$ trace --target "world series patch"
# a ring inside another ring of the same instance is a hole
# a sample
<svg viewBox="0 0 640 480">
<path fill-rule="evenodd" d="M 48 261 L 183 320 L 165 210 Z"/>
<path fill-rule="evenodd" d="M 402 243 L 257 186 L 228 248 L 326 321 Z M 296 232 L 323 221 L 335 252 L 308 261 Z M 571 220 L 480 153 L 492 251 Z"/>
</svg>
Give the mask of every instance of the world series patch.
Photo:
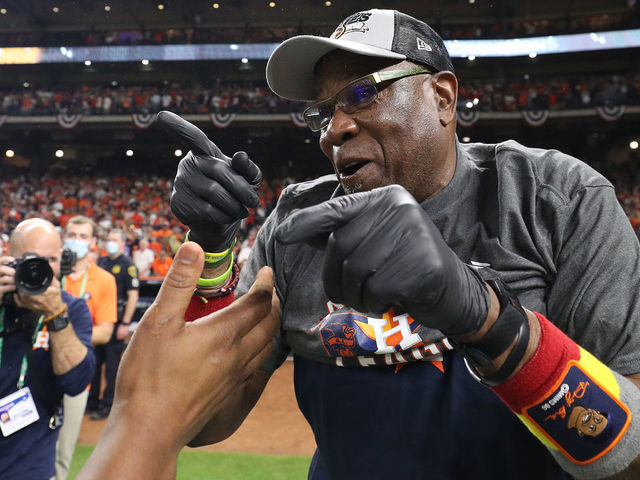
<svg viewBox="0 0 640 480">
<path fill-rule="evenodd" d="M 626 431 L 631 421 L 630 411 L 623 403 L 580 367 L 577 361 L 572 360 L 568 364 L 559 383 L 539 401 L 533 405 L 525 408 L 524 415 L 555 445 L 575 464 L 588 464 L 600 458 L 613 448 Z"/>
</svg>

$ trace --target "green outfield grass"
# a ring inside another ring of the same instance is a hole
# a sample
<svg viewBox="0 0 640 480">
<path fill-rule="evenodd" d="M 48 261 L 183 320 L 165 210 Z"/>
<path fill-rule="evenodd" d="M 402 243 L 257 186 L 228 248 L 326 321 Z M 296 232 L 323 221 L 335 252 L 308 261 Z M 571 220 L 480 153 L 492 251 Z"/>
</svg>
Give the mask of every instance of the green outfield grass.
<svg viewBox="0 0 640 480">
<path fill-rule="evenodd" d="M 303 480 L 307 478 L 307 473 L 311 458 L 307 457 L 258 455 L 235 453 L 212 452 L 185 450 L 179 455 L 177 476 L 177 480 L 205 480 L 209 479 L 222 480 Z M 94 446 L 90 445 L 77 445 L 74 455 L 70 471 L 69 479 L 73 480 L 93 450 Z"/>
</svg>

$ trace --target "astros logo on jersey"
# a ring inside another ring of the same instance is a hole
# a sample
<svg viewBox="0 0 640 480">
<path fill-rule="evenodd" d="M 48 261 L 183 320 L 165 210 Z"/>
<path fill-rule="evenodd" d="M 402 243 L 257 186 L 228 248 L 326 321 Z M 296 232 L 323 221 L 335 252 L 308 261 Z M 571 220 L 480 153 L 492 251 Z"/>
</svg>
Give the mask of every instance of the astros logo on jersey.
<svg viewBox="0 0 640 480">
<path fill-rule="evenodd" d="M 382 354 L 391 353 L 408 349 L 421 343 L 422 339 L 418 334 L 414 333 L 420 325 L 406 314 L 395 316 L 393 310 L 383 314 L 381 318 L 370 317 L 347 307 L 329 304 L 330 312 L 313 330 L 318 332 L 329 357 L 350 357 L 359 355 Z"/>
</svg>

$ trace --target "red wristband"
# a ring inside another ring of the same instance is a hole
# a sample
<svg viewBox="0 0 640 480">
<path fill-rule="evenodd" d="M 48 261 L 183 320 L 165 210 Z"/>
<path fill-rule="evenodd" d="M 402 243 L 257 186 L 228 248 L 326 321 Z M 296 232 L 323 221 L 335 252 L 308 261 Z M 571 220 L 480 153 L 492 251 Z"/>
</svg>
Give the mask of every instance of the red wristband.
<svg viewBox="0 0 640 480">
<path fill-rule="evenodd" d="M 565 366 L 571 360 L 578 360 L 580 357 L 579 346 L 541 314 L 534 312 L 539 322 L 541 329 L 540 338 L 537 349 L 532 357 L 515 376 L 504 383 L 491 389 L 513 410 L 518 412 L 526 406 L 535 402 L 542 393 L 551 389 L 562 374 Z"/>
<path fill-rule="evenodd" d="M 615 447 L 628 429 L 632 416 L 630 410 L 621 397 L 621 389 L 615 374 L 591 354 L 578 345 L 542 315 L 535 313 L 541 328 L 539 343 L 534 355 L 515 376 L 506 382 L 492 389 L 512 409 L 535 435 L 552 450 L 559 450 L 568 460 L 578 465 L 587 465 L 601 458 Z"/>
<path fill-rule="evenodd" d="M 229 290 L 227 295 L 221 296 L 216 296 L 216 298 L 207 299 L 207 297 L 202 297 L 195 294 L 192 297 L 185 314 L 185 321 L 189 322 L 219 310 L 233 303 L 235 296 L 233 291 Z"/>
</svg>

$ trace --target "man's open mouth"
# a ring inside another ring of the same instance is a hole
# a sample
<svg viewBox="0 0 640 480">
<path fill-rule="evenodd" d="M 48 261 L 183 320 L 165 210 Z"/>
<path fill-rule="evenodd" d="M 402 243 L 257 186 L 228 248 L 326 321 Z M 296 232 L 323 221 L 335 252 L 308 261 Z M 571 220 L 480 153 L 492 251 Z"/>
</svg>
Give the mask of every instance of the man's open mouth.
<svg viewBox="0 0 640 480">
<path fill-rule="evenodd" d="M 350 176 L 354 174 L 362 167 L 366 164 L 370 162 L 366 161 L 357 161 L 351 163 L 340 169 L 340 174 L 342 177 L 346 177 Z"/>
</svg>

